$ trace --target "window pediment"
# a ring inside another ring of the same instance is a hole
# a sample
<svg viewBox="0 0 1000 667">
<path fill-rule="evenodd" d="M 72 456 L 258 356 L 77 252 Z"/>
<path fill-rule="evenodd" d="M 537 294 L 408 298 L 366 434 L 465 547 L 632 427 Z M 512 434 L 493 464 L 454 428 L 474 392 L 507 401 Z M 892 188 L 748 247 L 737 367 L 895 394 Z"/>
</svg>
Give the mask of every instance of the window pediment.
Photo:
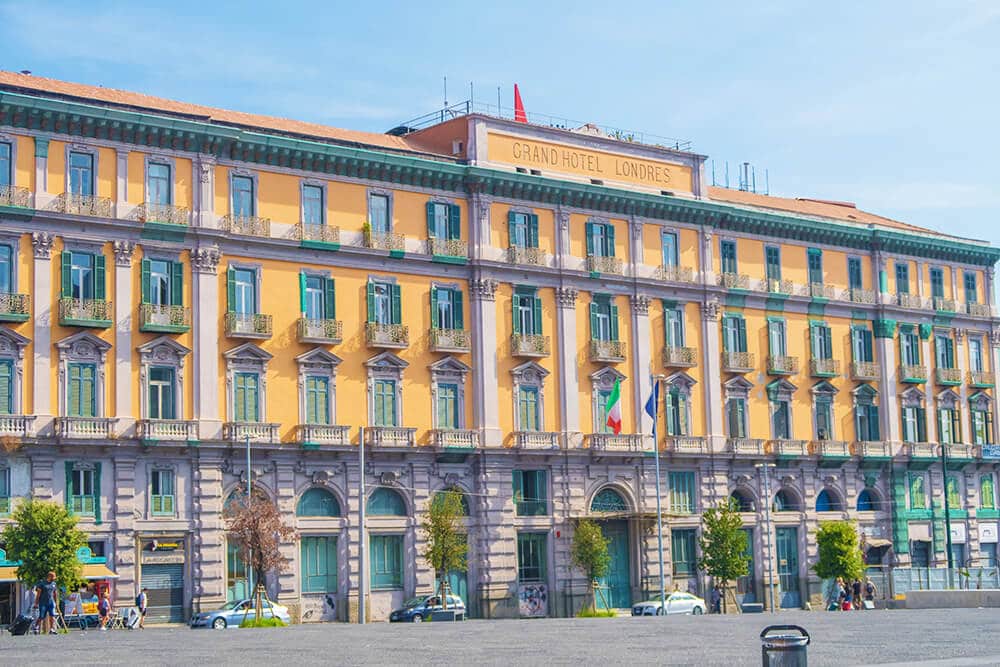
<svg viewBox="0 0 1000 667">
<path fill-rule="evenodd" d="M 901 407 L 914 407 L 916 408 L 923 407 L 925 399 L 925 394 L 917 387 L 911 387 L 901 393 Z"/>
<path fill-rule="evenodd" d="M 262 365 L 274 357 L 253 343 L 245 343 L 237 347 L 224 352 L 223 355 L 228 361 L 255 362 Z"/>
<path fill-rule="evenodd" d="M 957 409 L 960 403 L 960 398 L 957 393 L 950 389 L 947 389 L 937 394 L 936 399 L 939 407 L 946 409 Z"/>
<path fill-rule="evenodd" d="M 797 387 L 786 379 L 782 378 L 769 383 L 766 387 L 769 398 L 773 400 L 787 401 L 791 399 L 792 394 L 797 390 Z"/>
<path fill-rule="evenodd" d="M 0 328 L 0 357 L 10 358 L 23 359 L 24 351 L 25 347 L 30 343 L 29 339 L 5 327 Z"/>
<path fill-rule="evenodd" d="M 826 381 L 822 381 L 815 384 L 810 391 L 815 395 L 827 395 L 831 396 L 836 394 L 840 391 L 837 387 Z"/>
<path fill-rule="evenodd" d="M 679 389 L 686 392 L 690 392 L 691 388 L 695 385 L 697 381 L 685 372 L 679 371 L 667 377 L 664 381 L 665 386 L 669 389 L 674 388 Z"/>
<path fill-rule="evenodd" d="M 61 357 L 78 361 L 90 361 L 103 364 L 107 353 L 111 348 L 111 344 L 87 332 L 80 332 L 55 343 Z"/>
<path fill-rule="evenodd" d="M 395 371 L 401 373 L 402 370 L 408 367 L 409 363 L 392 353 L 387 351 L 379 354 L 365 362 L 365 366 L 372 371 Z"/>
<path fill-rule="evenodd" d="M 870 385 L 864 384 L 851 391 L 855 398 L 855 403 L 859 405 L 868 405 L 873 404 L 879 393 L 872 387 Z"/>
<path fill-rule="evenodd" d="M 295 359 L 301 373 L 316 372 L 333 376 L 342 360 L 340 357 L 318 347 L 299 355 Z"/>
<path fill-rule="evenodd" d="M 531 361 L 520 365 L 512 369 L 511 373 L 514 379 L 517 384 L 536 385 L 541 385 L 545 378 L 549 375 L 549 371 L 535 362 Z"/>
<path fill-rule="evenodd" d="M 158 364 L 183 365 L 183 359 L 192 351 L 169 337 L 161 336 L 137 347 L 142 364 Z"/>
<path fill-rule="evenodd" d="M 980 391 L 968 397 L 971 409 L 979 411 L 991 411 L 991 397 L 985 393 Z"/>
<path fill-rule="evenodd" d="M 611 367 L 604 367 L 589 375 L 595 389 L 602 390 L 610 390 L 614 385 L 616 381 L 623 381 L 627 377 L 617 370 Z"/>
<path fill-rule="evenodd" d="M 450 381 L 463 382 L 471 369 L 468 365 L 453 357 L 447 356 L 429 365 L 433 382 L 445 382 Z"/>
<path fill-rule="evenodd" d="M 726 398 L 746 398 L 754 385 L 742 376 L 737 376 L 724 383 Z"/>
</svg>

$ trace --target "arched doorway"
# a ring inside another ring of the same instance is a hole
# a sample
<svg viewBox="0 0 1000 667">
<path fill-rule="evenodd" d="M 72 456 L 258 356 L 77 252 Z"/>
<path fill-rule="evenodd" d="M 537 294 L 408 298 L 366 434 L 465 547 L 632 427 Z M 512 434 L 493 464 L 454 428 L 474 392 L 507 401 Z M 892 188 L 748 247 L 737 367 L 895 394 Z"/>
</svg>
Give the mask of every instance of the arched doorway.
<svg viewBox="0 0 1000 667">
<path fill-rule="evenodd" d="M 606 575 L 598 580 L 597 606 L 604 609 L 627 608 L 632 605 L 631 593 L 630 538 L 628 521 L 620 516 L 628 511 L 628 506 L 622 495 L 613 488 L 605 487 L 595 494 L 590 507 L 591 513 L 599 515 L 604 514 L 609 515 L 607 520 L 599 520 L 604 537 L 609 540 L 608 548 L 611 561 Z"/>
<path fill-rule="evenodd" d="M 241 601 L 249 598 L 251 594 L 249 582 L 249 565 L 241 555 L 237 545 L 227 537 L 226 544 L 226 595 L 227 601 Z M 246 493 L 244 488 L 238 487 L 229 494 L 223 504 L 223 520 L 225 524 L 231 512 L 243 506 L 246 501 Z M 253 502 L 270 502 L 268 496 L 260 489 L 255 486 L 253 490 Z"/>
</svg>

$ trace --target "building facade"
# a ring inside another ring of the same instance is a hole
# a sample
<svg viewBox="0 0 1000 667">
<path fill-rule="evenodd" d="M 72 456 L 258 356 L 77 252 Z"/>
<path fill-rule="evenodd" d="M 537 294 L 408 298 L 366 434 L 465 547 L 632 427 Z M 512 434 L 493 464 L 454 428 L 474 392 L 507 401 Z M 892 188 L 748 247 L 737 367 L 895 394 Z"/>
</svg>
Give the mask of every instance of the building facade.
<svg viewBox="0 0 1000 667">
<path fill-rule="evenodd" d="M 927 567 L 945 562 L 947 508 L 954 556 L 967 565 L 997 566 L 995 371 L 1000 334 L 993 307 L 995 249 L 863 212 L 848 203 L 763 196 L 706 185 L 703 156 L 585 127 L 574 131 L 462 112 L 439 122 L 377 135 L 200 107 L 140 95 L 0 72 L 0 506 L 5 516 L 24 495 L 63 501 L 80 517 L 95 558 L 105 558 L 121 601 L 148 585 L 157 617 L 176 619 L 246 594 L 245 567 L 227 542 L 223 509 L 250 474 L 257 494 L 275 502 L 299 536 L 285 548 L 290 568 L 267 581 L 271 593 L 303 621 L 356 619 L 364 538 L 371 617 L 382 618 L 403 599 L 432 589 L 434 574 L 422 558 L 421 514 L 436 492 L 453 487 L 466 496 L 469 571 L 449 575 L 477 616 L 569 615 L 580 605 L 589 585 L 568 561 L 574 523 L 596 517 L 611 540 L 613 566 L 604 584 L 610 606 L 625 607 L 658 589 L 654 447 L 661 452 L 667 586 L 701 591 L 707 583 L 696 566 L 701 511 L 733 497 L 742 509 L 754 565 L 740 592 L 762 600 L 773 562 L 781 606 L 801 606 L 821 590 L 810 570 L 819 520 L 847 517 L 859 521 L 872 564 Z M 604 406 L 617 380 L 622 390 L 623 432 L 609 433 Z M 642 409 L 655 381 L 661 387 L 656 428 Z M 766 505 L 774 508 L 771 534 L 763 531 Z M 369 513 L 365 532 L 358 528 L 361 502 Z"/>
</svg>

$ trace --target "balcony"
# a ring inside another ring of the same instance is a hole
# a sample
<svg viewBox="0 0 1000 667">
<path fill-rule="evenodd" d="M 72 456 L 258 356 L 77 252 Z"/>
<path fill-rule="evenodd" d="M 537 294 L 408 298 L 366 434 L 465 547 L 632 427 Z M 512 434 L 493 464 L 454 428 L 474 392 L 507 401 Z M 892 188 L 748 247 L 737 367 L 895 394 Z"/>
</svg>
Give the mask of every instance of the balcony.
<svg viewBox="0 0 1000 667">
<path fill-rule="evenodd" d="M 111 302 L 102 300 L 84 299 L 77 299 L 65 297 L 59 300 L 59 323 L 63 326 L 69 326 L 103 328 L 108 328 L 112 326 L 113 311 Z"/>
<path fill-rule="evenodd" d="M 588 436 L 589 448 L 593 451 L 620 452 L 629 452 L 636 453 L 653 451 L 652 438 L 641 434 L 619 434 L 595 433 Z"/>
<path fill-rule="evenodd" d="M 539 358 L 549 356 L 550 352 L 550 342 L 548 336 L 536 334 L 513 334 L 511 337 L 511 355 L 517 357 Z"/>
<path fill-rule="evenodd" d="M 910 467 L 914 469 L 926 469 L 939 460 L 936 451 L 936 444 L 927 442 L 910 442 L 903 445 L 903 455 L 909 459 Z"/>
<path fill-rule="evenodd" d="M 825 378 L 837 377 L 840 373 L 840 365 L 838 360 L 832 359 L 820 359 L 814 358 L 810 360 L 810 373 L 812 377 Z"/>
<path fill-rule="evenodd" d="M 794 290 L 794 285 L 791 280 L 783 279 L 766 279 L 765 283 L 766 283 L 767 292 L 774 294 L 791 295 Z"/>
<path fill-rule="evenodd" d="M 267 238 L 270 237 L 270 219 L 257 216 L 227 215 L 222 218 L 222 229 L 232 234 L 236 235 Z"/>
<path fill-rule="evenodd" d="M 30 438 L 34 436 L 34 427 L 35 415 L 0 415 L 0 437 L 26 438 Z"/>
<path fill-rule="evenodd" d="M 350 427 L 339 425 L 313 424 L 300 424 L 297 428 L 297 441 L 301 443 L 302 449 L 319 449 L 322 445 L 337 446 L 345 446 L 350 445 Z"/>
<path fill-rule="evenodd" d="M 366 322 L 365 329 L 366 339 L 366 343 L 369 347 L 397 349 L 406 349 L 409 345 L 409 339 L 408 326 L 399 324 L 384 324 L 373 322 Z"/>
<path fill-rule="evenodd" d="M 234 338 L 261 339 L 269 339 L 272 335 L 272 316 L 263 314 L 248 314 L 227 312 L 225 318 L 225 332 L 227 337 Z"/>
<path fill-rule="evenodd" d="M 697 349 L 689 347 L 683 347 L 665 346 L 662 351 L 662 360 L 663 366 L 667 368 L 678 367 L 694 367 L 697 363 Z"/>
<path fill-rule="evenodd" d="M 767 364 L 768 374 L 775 375 L 786 375 L 797 374 L 799 369 L 798 358 L 791 356 L 767 356 Z"/>
<path fill-rule="evenodd" d="M 946 449 L 947 465 L 948 469 L 953 470 L 959 470 L 963 468 L 967 465 L 975 462 L 980 456 L 979 446 L 970 444 L 956 443 L 955 444 L 945 445 Z"/>
<path fill-rule="evenodd" d="M 280 424 L 276 423 L 254 422 L 225 422 L 223 426 L 223 440 L 235 443 L 244 443 L 248 438 L 251 443 L 268 444 L 280 444 L 279 431 Z"/>
<path fill-rule="evenodd" d="M 366 230 L 363 235 L 364 239 L 364 246 L 368 248 L 388 251 L 392 252 L 401 253 L 405 250 L 405 238 L 403 235 L 390 232 L 374 232 Z"/>
<path fill-rule="evenodd" d="M 803 440 L 774 439 L 767 442 L 766 453 L 781 458 L 790 458 L 807 456 L 809 452 L 808 442 Z"/>
<path fill-rule="evenodd" d="M 554 432 L 530 431 L 515 431 L 513 434 L 513 447 L 519 449 L 544 450 L 559 449 L 559 434 Z"/>
<path fill-rule="evenodd" d="M 695 276 L 693 268 L 674 265 L 661 265 L 657 270 L 656 275 L 657 279 L 666 281 L 684 283 L 691 283 L 695 282 Z"/>
<path fill-rule="evenodd" d="M 27 295 L 10 293 L 0 293 L 0 321 L 9 322 L 25 322 L 30 318 L 29 307 L 29 300 Z"/>
<path fill-rule="evenodd" d="M 623 274 L 623 264 L 621 260 L 615 257 L 595 256 L 587 256 L 587 271 L 591 273 L 620 275 Z"/>
<path fill-rule="evenodd" d="M 142 203 L 137 208 L 135 212 L 136 220 L 140 222 L 172 225 L 181 226 L 188 226 L 190 218 L 190 211 L 184 207 L 163 204 L 147 203 Z"/>
<path fill-rule="evenodd" d="M 858 361 L 854 361 L 851 365 L 851 378 L 856 381 L 878 381 L 880 378 L 880 367 L 876 362 Z"/>
<path fill-rule="evenodd" d="M 56 417 L 54 421 L 55 436 L 60 439 L 80 439 L 84 440 L 111 439 L 115 437 L 114 428 L 118 418 L 82 417 Z"/>
<path fill-rule="evenodd" d="M 626 344 L 622 341 L 600 340 L 590 340 L 589 358 L 592 363 L 619 363 L 625 361 Z"/>
<path fill-rule="evenodd" d="M 479 435 L 477 431 L 465 429 L 435 429 L 430 432 L 432 446 L 445 449 L 478 449 L 479 445 Z"/>
<path fill-rule="evenodd" d="M 322 319 L 300 318 L 297 321 L 297 338 L 300 343 L 333 344 L 338 344 L 342 342 L 342 322 L 334 319 Z"/>
<path fill-rule="evenodd" d="M 140 440 L 151 441 L 192 442 L 198 440 L 198 425 L 196 421 L 190 420 L 177 420 L 147 419 L 137 421 L 137 436 Z"/>
<path fill-rule="evenodd" d="M 451 329 L 433 328 L 429 330 L 430 349 L 435 352 L 456 353 L 468 353 L 471 349 L 471 336 L 469 331 L 464 329 Z"/>
<path fill-rule="evenodd" d="M 746 456 L 759 457 L 766 455 L 766 443 L 763 439 L 740 438 L 729 438 L 727 441 L 727 450 L 737 456 Z"/>
<path fill-rule="evenodd" d="M 811 297 L 825 299 L 834 299 L 836 294 L 836 290 L 832 285 L 828 285 L 821 283 L 811 283 L 809 286 L 809 293 Z"/>
<path fill-rule="evenodd" d="M 742 373 L 752 372 L 755 368 L 755 359 L 753 353 L 745 352 L 722 352 L 721 364 L 723 372 Z"/>
<path fill-rule="evenodd" d="M 456 258 L 464 259 L 468 257 L 468 243 L 460 239 L 436 239 L 432 238 L 427 240 L 427 254 L 437 257 Z"/>
<path fill-rule="evenodd" d="M 0 207 L 10 207 L 31 208 L 31 191 L 27 188 L 9 185 L 0 185 Z"/>
<path fill-rule="evenodd" d="M 541 266 L 544 262 L 543 255 L 539 248 L 515 246 L 509 246 L 507 256 L 508 263 L 522 265 Z"/>
<path fill-rule="evenodd" d="M 852 455 L 858 457 L 861 461 L 861 467 L 866 468 L 878 467 L 891 460 L 892 456 L 891 448 L 889 442 L 879 441 L 857 441 L 851 444 L 851 451 Z"/>
<path fill-rule="evenodd" d="M 899 366 L 899 381 L 904 383 L 919 384 L 926 382 L 928 378 L 928 372 L 926 367 L 922 365 L 903 364 Z"/>
<path fill-rule="evenodd" d="M 992 316 L 992 311 L 991 306 L 987 304 L 967 303 L 966 306 L 967 311 L 970 316 L 979 317 L 985 317 L 987 318 Z"/>
<path fill-rule="evenodd" d="M 935 380 L 936 384 L 946 386 L 956 386 L 962 384 L 962 373 L 960 369 L 954 368 L 947 368 L 937 367 L 935 370 Z"/>
<path fill-rule="evenodd" d="M 336 226 L 331 226 L 320 224 L 309 224 L 301 223 L 296 226 L 296 233 L 299 240 L 305 245 L 315 244 L 321 246 L 331 246 L 337 248 L 340 246 L 340 228 Z"/>
<path fill-rule="evenodd" d="M 390 448 L 415 447 L 415 428 L 395 427 L 367 427 L 364 431 L 366 445 L 376 447 Z"/>
<path fill-rule="evenodd" d="M 992 388 L 995 383 L 995 377 L 992 372 L 980 371 L 970 371 L 968 374 L 968 383 L 971 387 L 980 388 Z"/>
<path fill-rule="evenodd" d="M 876 300 L 876 294 L 874 290 L 859 288 L 852 288 L 845 291 L 845 300 L 855 303 L 862 304 L 875 304 Z"/>
<path fill-rule="evenodd" d="M 730 289 L 738 289 L 749 290 L 749 276 L 744 274 L 726 273 L 720 273 L 717 278 L 717 285 Z"/>
<path fill-rule="evenodd" d="M 850 444 L 844 441 L 824 440 L 817 440 L 810 443 L 809 448 L 810 454 L 819 457 L 819 467 L 838 467 L 851 458 Z"/>
<path fill-rule="evenodd" d="M 141 332 L 154 333 L 181 333 L 189 331 L 191 326 L 191 308 L 179 305 L 163 305 L 142 303 L 139 307 L 139 328 Z"/>
<path fill-rule="evenodd" d="M 113 218 L 113 203 L 110 198 L 88 195 L 64 193 L 57 197 L 53 204 L 54 210 L 62 213 L 76 215 L 109 218 Z"/>
<path fill-rule="evenodd" d="M 667 436 L 665 439 L 665 450 L 671 453 L 680 455 L 703 454 L 708 454 L 708 443 L 705 437 L 697 436 Z"/>
<path fill-rule="evenodd" d="M 898 305 L 905 308 L 920 309 L 928 309 L 929 305 L 926 299 L 918 295 L 906 293 L 899 293 L 897 296 L 897 301 Z"/>
<path fill-rule="evenodd" d="M 958 312 L 958 304 L 955 300 L 942 297 L 933 297 L 933 306 L 935 310 L 939 311 L 954 312 Z"/>
</svg>

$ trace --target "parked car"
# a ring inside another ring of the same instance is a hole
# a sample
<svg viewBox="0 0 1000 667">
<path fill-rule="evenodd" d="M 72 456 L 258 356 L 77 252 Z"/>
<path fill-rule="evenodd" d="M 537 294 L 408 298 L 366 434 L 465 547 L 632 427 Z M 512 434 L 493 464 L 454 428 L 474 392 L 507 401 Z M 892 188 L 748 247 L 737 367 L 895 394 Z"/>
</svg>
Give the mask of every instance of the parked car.
<svg viewBox="0 0 1000 667">
<path fill-rule="evenodd" d="M 683 592 L 676 591 L 669 594 L 666 598 L 666 614 L 671 615 L 677 614 L 694 615 L 706 614 L 707 608 L 705 599 Z M 664 610 L 659 599 L 655 599 L 635 604 L 632 609 L 632 616 L 664 615 Z"/>
<path fill-rule="evenodd" d="M 208 627 L 218 630 L 226 629 L 228 627 L 238 627 L 244 619 L 253 620 L 256 616 L 254 600 L 230 601 L 218 609 L 194 614 L 189 624 L 191 628 Z M 264 600 L 263 618 L 269 618 L 273 615 L 278 618 L 287 625 L 292 622 L 286 607 Z"/>
<path fill-rule="evenodd" d="M 438 595 L 431 595 L 422 597 L 416 597 L 405 601 L 403 607 L 392 612 L 389 618 L 389 622 L 413 622 L 418 623 L 430 618 L 432 613 L 443 609 Z M 464 603 L 459 596 L 447 595 L 447 609 L 456 611 L 464 616 L 466 609 Z"/>
</svg>

